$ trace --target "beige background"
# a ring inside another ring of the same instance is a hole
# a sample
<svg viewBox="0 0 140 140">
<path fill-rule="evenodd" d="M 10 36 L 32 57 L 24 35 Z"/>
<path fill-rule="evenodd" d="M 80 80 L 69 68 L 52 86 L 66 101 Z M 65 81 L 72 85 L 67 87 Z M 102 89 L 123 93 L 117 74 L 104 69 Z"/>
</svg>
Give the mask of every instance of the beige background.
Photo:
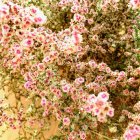
<svg viewBox="0 0 140 140">
<path fill-rule="evenodd" d="M 3 137 L 0 137 L 0 140 L 15 140 L 18 136 L 18 131 L 20 130 L 15 130 L 9 129 L 1 136 Z M 45 138 L 46 140 L 51 136 L 55 134 L 57 132 L 58 122 L 54 121 L 54 119 L 52 119 L 51 122 L 51 126 L 49 131 L 47 132 L 45 132 Z M 8 101 L 11 105 L 15 105 L 15 101 L 14 94 L 10 93 L 10 95 Z M 2 98 L 4 94 L 8 94 L 6 91 L 0 90 L 0 98 Z M 0 127 L 0 136 L 1 134 L 4 129 L 5 131 L 5 126 L 1 126 L 3 127 Z M 27 102 L 24 100 L 23 98 L 23 102 Z"/>
</svg>

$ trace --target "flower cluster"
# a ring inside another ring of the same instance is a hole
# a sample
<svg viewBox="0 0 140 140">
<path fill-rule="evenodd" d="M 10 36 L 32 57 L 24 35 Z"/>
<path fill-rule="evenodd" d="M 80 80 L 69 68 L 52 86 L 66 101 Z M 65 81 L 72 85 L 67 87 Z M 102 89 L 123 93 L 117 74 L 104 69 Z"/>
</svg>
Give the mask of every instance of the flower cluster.
<svg viewBox="0 0 140 140">
<path fill-rule="evenodd" d="M 107 102 L 109 98 L 109 94 L 106 92 L 100 92 L 97 97 L 93 94 L 89 95 L 88 100 L 87 98 L 87 103 L 80 109 L 86 111 L 87 113 L 91 113 L 93 116 L 97 116 L 99 122 L 106 122 L 107 120 L 106 118 L 107 116 L 112 117 L 114 116 L 114 108 L 112 108 L 109 102 Z"/>
<path fill-rule="evenodd" d="M 134 124 L 130 124 L 124 134 L 124 139 L 127 140 L 135 140 L 139 138 L 140 138 L 140 126 Z"/>
<path fill-rule="evenodd" d="M 138 0 L 130 0 L 130 4 L 134 7 L 132 8 L 138 8 L 140 5 L 140 1 Z"/>
</svg>

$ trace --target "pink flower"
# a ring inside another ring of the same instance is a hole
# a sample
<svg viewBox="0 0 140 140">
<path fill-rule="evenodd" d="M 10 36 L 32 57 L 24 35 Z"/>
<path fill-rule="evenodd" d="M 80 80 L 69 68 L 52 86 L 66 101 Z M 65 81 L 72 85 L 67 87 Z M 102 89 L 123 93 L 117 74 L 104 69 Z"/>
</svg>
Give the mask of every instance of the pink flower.
<svg viewBox="0 0 140 140">
<path fill-rule="evenodd" d="M 68 140 L 75 140 L 75 139 L 77 136 L 77 132 L 74 131 L 70 132 L 70 133 L 68 137 Z"/>
<path fill-rule="evenodd" d="M 123 80 L 126 76 L 126 73 L 124 71 L 120 71 L 122 72 L 118 73 L 118 76 L 116 80 L 119 81 Z"/>
<path fill-rule="evenodd" d="M 98 76 L 95 78 L 95 82 L 100 82 L 105 78 L 102 76 Z"/>
<path fill-rule="evenodd" d="M 42 98 L 41 101 L 41 105 L 44 106 L 46 105 L 46 98 Z"/>
<path fill-rule="evenodd" d="M 110 74 L 111 73 L 111 69 L 108 67 L 106 67 L 106 73 Z"/>
<path fill-rule="evenodd" d="M 59 89 L 57 90 L 55 91 L 57 92 L 54 92 L 57 97 L 60 98 L 62 97 L 62 93 Z"/>
<path fill-rule="evenodd" d="M 29 12 L 33 18 L 34 23 L 37 24 L 44 24 L 46 22 L 47 18 L 41 10 L 34 6 L 32 6 L 28 8 L 29 10 Z"/>
<path fill-rule="evenodd" d="M 130 93 L 131 97 L 135 97 L 136 93 L 135 91 L 130 91 Z"/>
<path fill-rule="evenodd" d="M 62 86 L 62 88 L 63 92 L 64 92 L 68 93 L 70 90 L 70 85 L 66 84 Z"/>
<path fill-rule="evenodd" d="M 140 0 L 130 0 L 130 3 L 133 7 L 135 9 L 139 7 L 140 7 Z"/>
<path fill-rule="evenodd" d="M 97 68 L 97 64 L 94 60 L 90 60 L 88 64 L 89 64 L 90 67 L 94 69 Z"/>
<path fill-rule="evenodd" d="M 59 3 L 59 5 L 60 7 L 67 6 L 68 3 L 72 1 L 70 0 L 61 0 Z"/>
<path fill-rule="evenodd" d="M 105 71 L 107 66 L 106 63 L 103 62 L 98 65 L 99 71 Z"/>
<path fill-rule="evenodd" d="M 88 102 L 90 103 L 94 103 L 96 98 L 97 97 L 93 94 L 90 94 L 88 97 Z"/>
<path fill-rule="evenodd" d="M 110 80 L 109 79 L 108 86 L 111 88 L 115 88 L 117 83 L 116 81 Z"/>
<path fill-rule="evenodd" d="M 109 94 L 106 92 L 100 92 L 97 97 L 98 98 L 105 102 L 109 99 Z"/>
<path fill-rule="evenodd" d="M 75 31 L 73 31 L 72 36 L 72 40 L 75 45 L 77 45 L 81 43 L 83 39 L 82 36 L 82 35 Z"/>
<path fill-rule="evenodd" d="M 104 92 L 109 90 L 107 88 L 106 85 L 103 85 L 100 87 L 102 89 L 100 90 Z"/>
<path fill-rule="evenodd" d="M 21 57 L 23 52 L 22 48 L 18 45 L 14 45 L 13 50 L 15 54 L 15 56 L 20 57 Z"/>
<path fill-rule="evenodd" d="M 29 38 L 22 41 L 22 46 L 27 47 L 25 48 L 30 47 L 34 44 L 32 43 L 34 43 L 32 39 Z"/>
<path fill-rule="evenodd" d="M 80 136 L 81 140 L 85 140 L 86 138 L 86 133 L 84 131 L 80 131 Z"/>
<path fill-rule="evenodd" d="M 67 116 L 66 118 L 63 118 L 63 125 L 69 126 L 70 124 L 70 120 Z"/>
<path fill-rule="evenodd" d="M 96 108 L 100 108 L 104 106 L 105 104 L 106 103 L 102 100 L 98 98 L 96 98 L 95 105 L 98 107 Z"/>
<path fill-rule="evenodd" d="M 110 117 L 113 117 L 114 115 L 114 108 L 109 108 L 108 113 L 107 111 L 107 115 Z"/>
<path fill-rule="evenodd" d="M 56 59 L 58 55 L 58 52 L 56 51 L 51 51 L 49 54 L 50 58 L 52 59 Z"/>
<path fill-rule="evenodd" d="M 46 110 L 43 112 L 43 117 L 47 116 L 49 114 L 49 110 L 48 109 L 44 109 Z M 46 105 L 41 105 L 44 106 Z"/>
<path fill-rule="evenodd" d="M 21 52 L 18 48 L 15 52 L 17 54 L 21 54 Z"/>
<path fill-rule="evenodd" d="M 136 81 L 134 77 L 132 77 L 128 79 L 127 82 L 130 86 L 131 85 Z"/>
<path fill-rule="evenodd" d="M 130 90 L 127 89 L 123 90 L 123 95 L 129 96 L 127 95 L 129 95 L 129 91 Z"/>
<path fill-rule="evenodd" d="M 125 132 L 123 136 L 125 140 L 135 140 L 139 138 L 140 138 L 140 126 L 134 124 L 130 124 Z"/>
<path fill-rule="evenodd" d="M 88 22 L 90 25 L 93 24 L 94 20 L 93 22 L 93 18 L 89 18 L 91 19 L 88 19 Z"/>
<path fill-rule="evenodd" d="M 85 19 L 85 17 L 81 15 L 76 13 L 75 15 L 74 13 L 74 21 L 79 22 Z"/>
<path fill-rule="evenodd" d="M 35 15 L 40 11 L 39 9 L 34 6 L 31 6 L 30 8 L 29 6 L 30 14 L 34 16 Z"/>
<path fill-rule="evenodd" d="M 74 4 L 71 8 L 71 12 L 74 13 L 76 13 L 79 9 L 79 7 L 75 5 Z"/>
<path fill-rule="evenodd" d="M 77 78 L 75 79 L 75 83 L 80 84 L 84 83 L 84 78 L 82 77 Z"/>
<path fill-rule="evenodd" d="M 1 4 L 0 2 L 0 18 L 3 18 L 7 16 L 5 15 L 9 15 L 9 6 L 5 4 Z"/>
<path fill-rule="evenodd" d="M 76 64 L 76 68 L 79 70 L 84 70 L 85 68 L 85 63 L 83 62 Z"/>
<path fill-rule="evenodd" d="M 47 63 L 48 62 L 51 60 L 50 57 L 51 56 L 46 56 L 43 60 L 43 62 Z"/>
<path fill-rule="evenodd" d="M 107 120 L 105 116 L 98 116 L 97 118 L 99 122 L 105 123 Z"/>
<path fill-rule="evenodd" d="M 91 109 L 89 105 L 85 105 L 87 106 L 84 106 L 84 110 L 88 113 L 91 113 L 92 109 L 92 107 Z"/>
<path fill-rule="evenodd" d="M 34 18 L 35 25 L 36 24 L 44 24 L 46 21 L 46 17 L 44 16 L 38 16 Z"/>
<path fill-rule="evenodd" d="M 10 29 L 10 26 L 8 24 L 4 24 L 3 26 L 2 24 L 2 34 L 4 35 L 8 33 Z"/>
<path fill-rule="evenodd" d="M 32 83 L 31 81 L 27 81 L 24 85 L 25 88 L 28 89 L 31 87 Z"/>
<path fill-rule="evenodd" d="M 100 109 L 99 108 L 95 108 L 93 111 L 93 115 L 96 116 L 94 115 L 99 115 L 100 113 Z"/>
<path fill-rule="evenodd" d="M 41 71 L 45 70 L 45 67 L 43 63 L 39 63 L 37 66 L 38 70 Z"/>
</svg>

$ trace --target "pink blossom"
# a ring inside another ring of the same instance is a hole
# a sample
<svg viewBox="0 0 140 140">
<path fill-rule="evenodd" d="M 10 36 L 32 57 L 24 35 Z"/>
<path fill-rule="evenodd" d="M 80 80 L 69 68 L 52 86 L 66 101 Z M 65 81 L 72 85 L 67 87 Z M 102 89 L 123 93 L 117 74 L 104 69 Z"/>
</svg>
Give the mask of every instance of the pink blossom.
<svg viewBox="0 0 140 140">
<path fill-rule="evenodd" d="M 41 99 L 41 105 L 44 106 L 46 105 L 46 98 L 45 97 Z"/>
<path fill-rule="evenodd" d="M 110 80 L 109 80 L 108 84 L 110 88 L 115 88 L 117 83 L 116 81 Z"/>
<path fill-rule="evenodd" d="M 46 56 L 43 60 L 43 62 L 47 63 L 48 62 L 51 60 L 50 57 L 51 56 Z"/>
<path fill-rule="evenodd" d="M 93 94 L 90 94 L 88 97 L 88 102 L 90 103 L 94 103 L 96 98 L 97 97 Z"/>
<path fill-rule="evenodd" d="M 47 18 L 41 10 L 34 6 L 32 6 L 28 8 L 29 10 L 29 12 L 33 18 L 34 23 L 37 24 L 44 24 L 46 22 Z"/>
<path fill-rule="evenodd" d="M 75 83 L 80 84 L 84 83 L 84 78 L 82 77 L 77 78 L 75 79 Z"/>
<path fill-rule="evenodd" d="M 82 36 L 82 35 L 75 31 L 73 31 L 72 36 L 72 40 L 75 45 L 77 45 L 81 43 L 83 39 Z"/>
<path fill-rule="evenodd" d="M 62 92 L 58 89 L 57 91 L 56 89 L 55 95 L 59 98 L 63 97 L 62 96 Z"/>
<path fill-rule="evenodd" d="M 68 93 L 70 90 L 70 85 L 66 84 L 67 85 L 63 85 L 62 88 L 63 92 L 64 92 Z"/>
<path fill-rule="evenodd" d="M 111 73 L 111 69 L 108 67 L 106 67 L 106 73 L 110 74 Z"/>
<path fill-rule="evenodd" d="M 107 111 L 107 115 L 110 117 L 113 117 L 114 115 L 114 108 L 109 108 L 108 113 Z"/>
<path fill-rule="evenodd" d="M 88 63 L 90 67 L 94 69 L 97 68 L 98 65 L 97 64 L 94 60 L 90 60 L 89 63 Z"/>
<path fill-rule="evenodd" d="M 105 123 L 107 120 L 105 116 L 98 116 L 97 118 L 99 122 Z"/>
<path fill-rule="evenodd" d="M 130 90 L 127 89 L 123 90 L 123 95 L 129 96 L 127 95 L 129 95 L 129 91 Z"/>
<path fill-rule="evenodd" d="M 100 82 L 105 78 L 102 76 L 98 76 L 95 78 L 95 82 Z"/>
<path fill-rule="evenodd" d="M 91 19 L 88 19 L 88 22 L 90 25 L 93 24 L 94 20 L 93 22 L 93 18 L 89 18 Z"/>
<path fill-rule="evenodd" d="M 105 102 L 109 99 L 109 94 L 106 92 L 100 92 L 97 97 L 98 98 Z"/>
<path fill-rule="evenodd" d="M 70 132 L 70 133 L 68 137 L 68 140 L 75 140 L 75 139 L 77 136 L 77 132 L 74 131 Z"/>
<path fill-rule="evenodd" d="M 2 34 L 4 35 L 8 33 L 10 29 L 10 26 L 8 24 L 4 24 L 3 26 L 2 24 Z"/>
<path fill-rule="evenodd" d="M 99 115 L 100 113 L 100 109 L 99 108 L 95 108 L 93 111 L 93 115 Z"/>
<path fill-rule="evenodd" d="M 25 88 L 28 89 L 31 87 L 32 83 L 31 81 L 27 81 L 24 85 Z"/>
<path fill-rule="evenodd" d="M 30 6 L 29 8 L 30 12 L 30 14 L 34 16 L 40 11 L 37 7 L 33 6 Z"/>
<path fill-rule="evenodd" d="M 126 76 L 126 73 L 124 71 L 120 71 L 122 72 L 118 73 L 118 76 L 116 80 L 119 81 L 123 80 Z"/>
<path fill-rule="evenodd" d="M 131 85 L 136 81 L 134 77 L 132 77 L 128 79 L 127 82 L 130 86 Z"/>
<path fill-rule="evenodd" d="M 111 76 L 116 77 L 118 76 L 119 72 L 117 71 L 112 71 L 111 74 Z"/>
<path fill-rule="evenodd" d="M 3 18 L 7 16 L 5 15 L 9 15 L 9 6 L 5 4 L 0 4 L 0 18 Z"/>
<path fill-rule="evenodd" d="M 74 13 L 74 21 L 81 22 L 79 21 L 85 20 L 85 17 L 81 15 L 76 13 L 75 15 Z"/>
<path fill-rule="evenodd" d="M 140 126 L 134 124 L 130 124 L 126 130 L 123 136 L 125 140 L 135 140 L 139 138 L 140 138 Z"/>
<path fill-rule="evenodd" d="M 66 118 L 63 118 L 63 125 L 69 126 L 70 124 L 70 119 L 68 117 L 64 117 Z"/>
<path fill-rule="evenodd" d="M 136 93 L 135 91 L 130 91 L 130 95 L 131 97 L 135 97 Z"/>
<path fill-rule="evenodd" d="M 103 85 L 99 88 L 101 88 L 101 91 L 106 92 L 104 91 L 108 91 L 107 86 Z"/>
<path fill-rule="evenodd" d="M 84 131 L 80 131 L 80 136 L 81 140 L 86 140 L 86 133 Z"/>
<path fill-rule="evenodd" d="M 107 66 L 106 63 L 103 62 L 99 64 L 98 67 L 99 71 L 105 71 Z"/>
<path fill-rule="evenodd" d="M 49 54 L 50 58 L 52 59 L 56 59 L 58 55 L 58 52 L 56 51 L 51 51 Z"/>
<path fill-rule="evenodd" d="M 85 68 L 85 63 L 81 62 L 81 63 L 76 64 L 76 68 L 79 70 L 84 70 Z"/>
<path fill-rule="evenodd" d="M 96 104 L 97 108 L 100 108 L 104 106 L 105 104 L 105 102 L 99 98 L 96 98 L 95 102 L 95 106 Z"/>
<path fill-rule="evenodd" d="M 139 7 L 140 7 L 140 0 L 130 0 L 130 3 L 133 7 L 135 9 Z"/>
<path fill-rule="evenodd" d="M 29 39 L 24 39 L 22 42 L 22 46 L 24 46 L 26 48 L 31 47 L 33 44 L 34 43 L 32 39 L 28 38 Z"/>
<path fill-rule="evenodd" d="M 88 113 L 91 113 L 92 109 L 92 107 L 91 109 L 89 105 L 85 105 L 87 106 L 84 106 L 84 110 Z"/>
<path fill-rule="evenodd" d="M 71 12 L 74 13 L 76 13 L 79 9 L 79 7 L 75 5 L 74 4 L 71 8 Z"/>
<path fill-rule="evenodd" d="M 35 25 L 36 24 L 44 24 L 46 21 L 46 17 L 44 16 L 38 16 L 34 18 Z"/>
<path fill-rule="evenodd" d="M 45 67 L 43 63 L 39 63 L 38 65 L 37 63 L 37 67 L 39 71 L 44 71 L 45 69 Z"/>
</svg>

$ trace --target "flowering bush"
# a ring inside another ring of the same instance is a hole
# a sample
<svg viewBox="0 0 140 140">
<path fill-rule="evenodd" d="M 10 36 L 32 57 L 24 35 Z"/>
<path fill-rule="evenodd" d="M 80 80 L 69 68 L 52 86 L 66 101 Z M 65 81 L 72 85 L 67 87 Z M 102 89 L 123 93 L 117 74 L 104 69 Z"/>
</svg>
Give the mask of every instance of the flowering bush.
<svg viewBox="0 0 140 140">
<path fill-rule="evenodd" d="M 53 117 L 59 122 L 59 130 L 57 135 L 50 138 L 54 140 L 58 139 L 79 140 L 88 140 L 119 139 L 132 140 L 140 138 L 140 100 L 140 61 L 139 38 L 139 8 L 140 2 L 133 0 L 129 1 L 117 0 L 56 0 L 36 1 L 34 0 L 21 2 L 17 0 L 9 2 L 5 1 L 1 2 L 0 7 L 0 51 L 1 75 L 2 79 L 1 84 L 1 88 L 8 87 L 9 91 L 14 92 L 17 103 L 15 107 L 10 106 L 5 106 L 4 102 L 6 102 L 7 96 L 0 100 L 1 113 L 0 114 L 0 124 L 15 129 L 20 129 L 20 134 L 19 139 L 45 139 L 44 131 L 49 128 L 48 118 Z M 22 101 L 23 97 L 30 102 L 27 109 Z M 12 111 L 12 115 L 7 112 Z M 33 130 L 36 125 L 37 129 Z"/>
</svg>

